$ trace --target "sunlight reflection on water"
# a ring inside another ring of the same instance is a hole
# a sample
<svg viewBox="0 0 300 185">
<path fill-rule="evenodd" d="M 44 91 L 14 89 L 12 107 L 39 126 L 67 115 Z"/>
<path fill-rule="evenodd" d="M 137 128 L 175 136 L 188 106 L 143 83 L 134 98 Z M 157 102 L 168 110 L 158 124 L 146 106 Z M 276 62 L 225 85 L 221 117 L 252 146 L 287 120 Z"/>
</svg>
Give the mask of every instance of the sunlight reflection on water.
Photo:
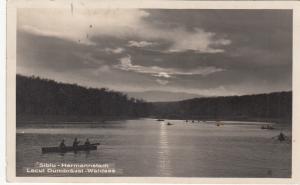
<svg viewBox="0 0 300 185">
<path fill-rule="evenodd" d="M 170 163 L 170 156 L 168 138 L 168 134 L 167 125 L 163 122 L 162 121 L 160 128 L 160 142 L 159 149 L 158 154 L 159 152 L 159 171 L 162 177 L 163 176 L 172 176 L 172 169 Z"/>
<path fill-rule="evenodd" d="M 281 128 L 280 125 L 275 125 L 276 129 L 272 130 L 264 130 L 260 128 L 261 123 L 226 122 L 221 126 L 216 126 L 215 122 L 207 122 L 187 123 L 181 120 L 166 120 L 163 122 L 159 122 L 153 119 L 141 119 L 137 120 L 129 120 L 116 122 L 113 124 L 89 124 L 84 123 L 68 124 L 56 123 L 58 124 L 38 124 L 26 125 L 17 128 L 17 151 L 16 155 L 17 175 L 26 175 L 22 169 L 25 167 L 29 167 L 37 161 L 42 162 L 57 162 L 96 163 L 111 163 L 115 164 L 117 168 L 124 172 L 120 176 L 179 177 L 289 177 L 291 173 L 291 145 L 289 144 L 275 142 L 271 138 L 277 135 L 283 129 L 285 134 L 291 135 L 291 129 Z M 92 143 L 101 142 L 98 150 L 92 151 L 88 154 L 84 152 L 75 153 L 68 153 L 63 156 L 56 154 L 41 154 L 41 147 L 48 146 L 57 146 L 62 139 L 65 139 L 67 145 L 71 145 L 75 136 L 82 142 L 88 137 Z M 167 125 L 168 121 L 174 125 Z"/>
</svg>

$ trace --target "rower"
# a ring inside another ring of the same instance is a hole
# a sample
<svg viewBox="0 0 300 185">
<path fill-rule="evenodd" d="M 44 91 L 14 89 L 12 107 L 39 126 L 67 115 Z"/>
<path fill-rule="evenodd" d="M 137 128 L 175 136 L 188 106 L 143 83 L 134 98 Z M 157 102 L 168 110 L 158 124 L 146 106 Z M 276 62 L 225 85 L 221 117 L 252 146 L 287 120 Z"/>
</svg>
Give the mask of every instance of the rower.
<svg viewBox="0 0 300 185">
<path fill-rule="evenodd" d="M 278 134 L 278 139 L 280 142 L 285 140 L 286 138 L 286 137 L 281 131 L 279 135 Z"/>
<path fill-rule="evenodd" d="M 59 146 L 61 149 L 66 148 L 66 146 L 64 142 L 66 141 L 63 139 L 60 144 Z"/>
<path fill-rule="evenodd" d="M 85 145 L 90 145 L 90 142 L 88 138 L 87 138 L 84 144 Z"/>
<path fill-rule="evenodd" d="M 75 138 L 73 142 L 73 148 L 77 148 L 79 143 L 81 142 L 76 139 L 78 138 Z"/>
</svg>

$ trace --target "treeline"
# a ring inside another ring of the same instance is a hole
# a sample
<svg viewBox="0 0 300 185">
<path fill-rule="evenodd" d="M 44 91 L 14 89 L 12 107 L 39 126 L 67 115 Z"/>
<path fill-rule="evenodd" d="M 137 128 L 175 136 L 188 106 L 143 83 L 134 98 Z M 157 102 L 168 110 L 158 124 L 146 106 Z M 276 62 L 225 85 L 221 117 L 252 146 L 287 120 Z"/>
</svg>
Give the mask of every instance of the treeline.
<svg viewBox="0 0 300 185">
<path fill-rule="evenodd" d="M 266 120 L 264 121 L 273 120 L 284 120 L 290 122 L 292 118 L 292 91 L 288 92 L 280 92 L 265 94 L 250 95 L 240 96 L 218 97 L 197 98 L 176 102 L 163 102 L 153 103 L 152 115 L 160 118 L 193 119 L 218 119 L 222 120 L 226 119 L 239 120 Z"/>
<path fill-rule="evenodd" d="M 178 119 L 224 120 L 252 120 L 265 121 L 284 120 L 291 123 L 292 115 L 292 92 L 280 92 L 265 94 L 239 96 L 219 97 L 207 97 L 190 99 L 176 102 L 145 102 L 142 100 L 130 98 L 124 93 L 113 91 L 103 88 L 99 89 L 95 88 L 87 88 L 73 84 L 58 83 L 52 80 L 42 79 L 38 77 L 28 77 L 17 75 L 16 88 L 16 107 L 17 117 L 27 116 L 48 116 L 47 119 L 52 116 L 61 116 L 63 120 L 67 116 L 77 116 L 74 120 L 85 117 L 98 117 L 106 119 L 122 119 L 146 117 Z"/>
<path fill-rule="evenodd" d="M 94 88 L 87 88 L 72 84 L 59 83 L 52 80 L 42 79 L 38 77 L 28 77 L 17 75 L 16 80 L 16 110 L 17 116 L 29 115 L 40 116 L 38 115 L 67 116 L 84 116 L 115 117 L 143 117 L 148 116 L 148 104 L 141 100 L 127 97 L 127 95 L 120 92 L 112 91 L 105 88 L 98 89 Z"/>
</svg>

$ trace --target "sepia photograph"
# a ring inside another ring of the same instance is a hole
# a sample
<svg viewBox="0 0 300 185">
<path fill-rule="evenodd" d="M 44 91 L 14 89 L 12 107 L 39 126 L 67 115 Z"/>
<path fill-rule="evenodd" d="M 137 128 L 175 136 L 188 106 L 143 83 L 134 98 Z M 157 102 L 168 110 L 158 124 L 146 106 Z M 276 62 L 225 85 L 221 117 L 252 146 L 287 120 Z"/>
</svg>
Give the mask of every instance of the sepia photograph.
<svg viewBox="0 0 300 185">
<path fill-rule="evenodd" d="M 15 124 L 15 133 L 11 133 L 15 139 L 15 177 L 160 177 L 201 178 L 292 178 L 293 110 L 293 9 L 244 9 L 158 8 L 85 8 L 82 1 L 81 8 L 71 2 L 67 8 L 17 8 L 16 16 Z"/>
</svg>

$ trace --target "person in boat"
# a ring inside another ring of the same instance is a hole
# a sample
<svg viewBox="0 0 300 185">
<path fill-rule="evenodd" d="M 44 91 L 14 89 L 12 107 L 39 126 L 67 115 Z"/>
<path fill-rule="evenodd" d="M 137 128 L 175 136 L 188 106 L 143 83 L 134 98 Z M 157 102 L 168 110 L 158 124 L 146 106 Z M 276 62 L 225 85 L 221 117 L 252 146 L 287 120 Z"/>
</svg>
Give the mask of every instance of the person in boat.
<svg viewBox="0 0 300 185">
<path fill-rule="evenodd" d="M 66 146 L 64 142 L 66 141 L 63 139 L 60 144 L 59 147 L 62 149 L 66 148 Z"/>
<path fill-rule="evenodd" d="M 75 138 L 73 142 L 73 148 L 77 148 L 79 143 L 81 142 L 77 140 L 79 139 Z"/>
<path fill-rule="evenodd" d="M 88 138 L 87 138 L 84 144 L 84 145 L 89 146 L 90 144 L 90 142 Z"/>
<path fill-rule="evenodd" d="M 278 135 L 278 139 L 279 141 L 283 141 L 287 138 L 286 137 L 281 131 L 280 134 Z"/>
</svg>

